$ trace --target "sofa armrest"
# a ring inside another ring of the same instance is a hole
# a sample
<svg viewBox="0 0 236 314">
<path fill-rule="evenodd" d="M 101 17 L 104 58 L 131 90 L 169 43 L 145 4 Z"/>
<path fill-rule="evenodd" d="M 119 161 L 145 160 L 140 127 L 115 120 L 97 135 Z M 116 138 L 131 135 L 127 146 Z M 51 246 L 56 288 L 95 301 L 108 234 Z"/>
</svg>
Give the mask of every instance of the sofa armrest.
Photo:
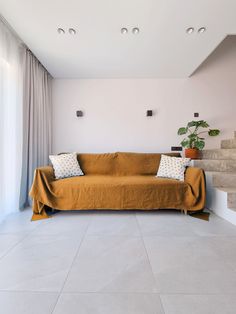
<svg viewBox="0 0 236 314">
<path fill-rule="evenodd" d="M 55 180 L 53 168 L 52 166 L 45 166 L 41 167 L 35 169 L 35 174 L 36 176 L 37 172 L 41 174 L 47 178 L 47 181 L 50 182 L 54 180 Z"/>
<path fill-rule="evenodd" d="M 34 177 L 31 189 L 29 193 L 29 194 L 33 200 L 33 210 L 34 216 L 33 214 L 32 220 L 36 220 L 45 218 L 49 217 L 46 214 L 45 210 L 46 206 L 47 206 L 51 207 L 47 200 L 51 198 L 49 197 L 53 194 L 51 184 L 54 180 L 54 174 L 52 166 L 46 166 L 44 167 L 40 167 L 35 169 Z"/>
<path fill-rule="evenodd" d="M 186 169 L 185 176 L 185 181 L 188 185 L 188 193 L 192 196 L 194 196 L 195 201 L 193 204 L 189 204 L 189 209 L 193 211 L 198 210 L 204 209 L 205 205 L 206 197 L 206 187 L 205 174 L 203 169 L 194 167 L 189 167 Z"/>
</svg>

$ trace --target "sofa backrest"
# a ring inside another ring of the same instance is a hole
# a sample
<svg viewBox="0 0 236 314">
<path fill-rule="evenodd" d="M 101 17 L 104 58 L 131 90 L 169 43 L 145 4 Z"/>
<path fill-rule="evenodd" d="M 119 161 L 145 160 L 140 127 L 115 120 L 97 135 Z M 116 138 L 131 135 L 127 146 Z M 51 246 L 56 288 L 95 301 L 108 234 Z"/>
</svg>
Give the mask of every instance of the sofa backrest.
<svg viewBox="0 0 236 314">
<path fill-rule="evenodd" d="M 93 174 L 126 176 L 127 175 L 155 175 L 157 172 L 160 163 L 161 153 L 143 153 L 121 152 L 116 153 L 90 154 L 89 153 L 83 154 L 78 154 L 78 160 L 82 169 L 85 174 Z M 165 153 L 165 155 L 178 157 L 181 155 L 178 153 Z"/>
<path fill-rule="evenodd" d="M 92 174 L 111 175 L 115 175 L 116 169 L 115 170 L 116 166 L 117 153 L 107 153 L 95 154 L 89 153 L 86 153 L 82 154 L 78 154 L 78 160 L 81 167 L 81 168 L 85 174 Z"/>
<path fill-rule="evenodd" d="M 159 167 L 161 157 L 161 153 L 144 153 L 120 152 L 118 153 L 117 162 L 117 168 L 116 166 L 117 175 L 125 176 L 126 175 L 153 175 L 157 174 L 157 171 Z M 164 154 L 166 155 L 179 157 L 181 155 L 179 154 L 174 153 L 170 153 L 168 154 Z"/>
</svg>

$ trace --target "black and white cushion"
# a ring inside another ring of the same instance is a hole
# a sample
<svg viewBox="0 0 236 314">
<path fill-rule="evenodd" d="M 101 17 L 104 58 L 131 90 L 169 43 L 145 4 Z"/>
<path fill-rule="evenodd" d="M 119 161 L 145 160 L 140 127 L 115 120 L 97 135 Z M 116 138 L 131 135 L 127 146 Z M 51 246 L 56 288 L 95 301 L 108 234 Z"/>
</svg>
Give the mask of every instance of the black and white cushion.
<svg viewBox="0 0 236 314">
<path fill-rule="evenodd" d="M 157 177 L 161 177 L 165 178 L 176 179 L 182 181 L 184 181 L 184 175 L 186 167 L 190 165 L 191 158 L 170 157 L 165 155 L 161 155 L 161 159 L 159 167 L 157 174 Z"/>
<path fill-rule="evenodd" d="M 77 159 L 77 154 L 75 153 L 67 153 L 69 154 L 52 155 L 48 156 L 52 164 L 54 170 L 54 174 L 56 179 L 60 179 L 70 177 L 76 176 L 80 176 L 84 175 L 83 171 L 81 169 Z"/>
</svg>

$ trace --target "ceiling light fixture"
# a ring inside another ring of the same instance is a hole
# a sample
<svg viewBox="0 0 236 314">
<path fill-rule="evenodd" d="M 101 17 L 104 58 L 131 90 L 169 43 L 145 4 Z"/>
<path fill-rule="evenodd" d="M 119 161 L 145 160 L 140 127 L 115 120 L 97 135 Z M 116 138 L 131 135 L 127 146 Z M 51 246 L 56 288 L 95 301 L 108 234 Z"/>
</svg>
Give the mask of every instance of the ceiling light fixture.
<svg viewBox="0 0 236 314">
<path fill-rule="evenodd" d="M 126 28 L 121 28 L 121 34 L 127 34 L 128 33 L 128 29 Z"/>
<path fill-rule="evenodd" d="M 72 28 L 69 28 L 69 32 L 71 35 L 75 35 L 76 34 L 76 30 Z"/>
<path fill-rule="evenodd" d="M 132 33 L 135 34 L 139 34 L 140 31 L 138 27 L 134 27 L 132 30 Z"/>
<path fill-rule="evenodd" d="M 202 27 L 198 29 L 198 33 L 204 33 L 206 31 L 206 27 Z"/>
<path fill-rule="evenodd" d="M 65 30 L 62 28 L 58 28 L 57 31 L 59 34 L 65 34 Z"/>
<path fill-rule="evenodd" d="M 188 34 L 192 34 L 194 32 L 194 28 L 192 27 L 190 27 L 186 29 L 186 33 Z"/>
</svg>

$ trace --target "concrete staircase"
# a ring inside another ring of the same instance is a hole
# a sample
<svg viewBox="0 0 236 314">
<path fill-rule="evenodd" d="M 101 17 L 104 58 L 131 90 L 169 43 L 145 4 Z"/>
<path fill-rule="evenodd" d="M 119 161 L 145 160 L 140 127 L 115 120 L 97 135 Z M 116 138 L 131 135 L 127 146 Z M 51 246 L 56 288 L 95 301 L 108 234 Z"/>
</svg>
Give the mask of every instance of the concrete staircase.
<svg viewBox="0 0 236 314">
<path fill-rule="evenodd" d="M 208 192 L 207 203 L 208 207 L 216 212 L 218 207 L 218 214 L 224 218 L 236 224 L 236 132 L 234 132 L 234 138 L 227 140 L 221 140 L 221 149 L 203 150 L 202 153 L 202 160 L 193 160 L 193 165 L 201 168 L 205 170 L 206 174 L 207 186 Z M 227 217 L 229 218 L 224 217 L 225 213 L 222 214 L 223 207 L 227 207 Z"/>
</svg>

